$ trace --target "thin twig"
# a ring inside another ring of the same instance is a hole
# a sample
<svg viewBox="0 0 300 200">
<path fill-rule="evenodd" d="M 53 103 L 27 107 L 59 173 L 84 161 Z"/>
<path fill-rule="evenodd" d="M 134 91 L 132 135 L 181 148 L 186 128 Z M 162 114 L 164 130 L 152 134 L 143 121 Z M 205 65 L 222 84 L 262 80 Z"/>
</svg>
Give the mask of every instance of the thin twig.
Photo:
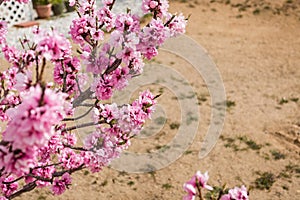
<svg viewBox="0 0 300 200">
<path fill-rule="evenodd" d="M 75 121 L 80 119 L 86 116 L 91 112 L 94 107 L 94 105 L 92 105 L 92 107 L 85 113 L 80 116 L 79 116 L 75 118 L 66 118 L 62 120 L 64 121 Z"/>
<path fill-rule="evenodd" d="M 63 129 L 62 128 L 62 132 L 71 131 L 73 130 L 82 128 L 92 126 L 102 124 L 107 122 L 103 120 L 101 121 L 94 123 L 96 122 L 90 122 L 82 124 L 75 126 L 70 127 Z"/>
<path fill-rule="evenodd" d="M 62 164 L 62 162 L 58 162 L 60 163 L 55 163 L 41 166 L 34 167 L 33 169 L 45 168 L 46 167 L 56 166 Z"/>
<path fill-rule="evenodd" d="M 89 99 L 93 93 L 90 89 L 90 87 L 87 89 L 79 95 L 80 96 L 76 98 L 73 102 L 73 107 L 75 108 L 81 105 L 81 103 L 87 99 Z"/>
<path fill-rule="evenodd" d="M 74 150 L 85 151 L 90 151 L 82 147 L 74 147 L 70 145 L 66 144 L 63 144 L 65 148 L 66 147 Z"/>
<path fill-rule="evenodd" d="M 42 66 L 40 74 L 39 81 L 42 81 L 42 78 L 46 64 L 46 58 L 43 58 L 42 62 Z"/>
<path fill-rule="evenodd" d="M 11 184 L 20 180 L 25 177 L 23 176 L 20 177 L 14 180 L 7 182 L 6 183 L 5 181 L 1 183 L 5 184 Z"/>
<path fill-rule="evenodd" d="M 36 85 L 38 83 L 39 79 L 39 66 L 38 59 L 37 55 L 35 59 L 36 61 Z"/>
</svg>

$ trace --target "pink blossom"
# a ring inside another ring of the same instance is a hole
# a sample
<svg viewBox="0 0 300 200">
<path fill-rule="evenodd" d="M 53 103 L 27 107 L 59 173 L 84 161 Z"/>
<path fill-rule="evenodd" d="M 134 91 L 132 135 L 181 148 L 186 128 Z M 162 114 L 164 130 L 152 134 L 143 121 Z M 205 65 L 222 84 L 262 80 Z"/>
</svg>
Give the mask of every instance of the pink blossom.
<svg viewBox="0 0 300 200">
<path fill-rule="evenodd" d="M 143 72 L 143 68 L 145 64 L 144 63 L 142 59 L 142 57 L 141 52 L 136 52 L 135 56 L 131 61 L 132 68 L 131 69 L 133 70 L 133 74 L 141 74 Z"/>
<path fill-rule="evenodd" d="M 244 185 L 242 186 L 240 187 L 242 188 L 236 187 L 234 188 L 229 190 L 228 194 L 223 195 L 220 200 L 249 200 L 247 189 Z"/>
<path fill-rule="evenodd" d="M 86 68 L 87 72 L 91 72 L 94 74 L 103 74 L 107 68 L 110 62 L 105 48 L 106 46 L 102 48 L 98 55 L 91 54 L 86 61 Z"/>
<path fill-rule="evenodd" d="M 115 89 L 120 90 L 122 89 L 128 85 L 128 79 L 130 79 L 129 69 L 126 67 L 122 67 L 124 68 L 118 68 L 111 73 L 111 80 L 112 84 Z"/>
<path fill-rule="evenodd" d="M 99 40 L 103 40 L 104 38 L 104 32 L 101 30 L 95 28 L 91 28 L 90 31 L 91 35 L 93 40 L 97 41 Z"/>
<path fill-rule="evenodd" d="M 27 68 L 32 66 L 34 63 L 36 59 L 35 56 L 35 52 L 32 50 L 28 50 L 24 52 L 22 52 L 22 61 L 23 61 L 22 65 L 27 67 Z"/>
<path fill-rule="evenodd" d="M 157 5 L 158 7 L 158 2 L 156 1 L 152 1 L 154 0 L 150 1 L 149 7 L 151 8 L 149 9 L 154 9 Z"/>
<path fill-rule="evenodd" d="M 113 0 L 102 0 L 102 3 L 107 6 L 110 6 L 113 2 Z"/>
<path fill-rule="evenodd" d="M 105 25 L 107 31 L 110 31 L 114 26 L 114 17 L 115 19 L 114 15 L 108 7 L 104 7 L 100 9 L 99 9 L 96 14 L 96 16 L 97 16 L 99 20 L 99 24 L 104 25 Z M 104 3 L 107 4 L 109 3 Z"/>
<path fill-rule="evenodd" d="M 12 87 L 15 89 L 19 91 L 20 92 L 27 90 L 30 88 L 32 81 L 32 75 L 31 71 L 28 70 L 23 73 L 17 73 L 15 77 L 16 81 L 16 84 Z"/>
<path fill-rule="evenodd" d="M 140 93 L 139 98 L 133 102 L 132 106 L 137 106 L 141 107 L 143 111 L 146 115 L 145 119 L 146 118 L 151 118 L 151 114 L 153 113 L 155 109 L 154 105 L 156 105 L 157 101 L 156 103 L 155 96 L 148 90 L 145 91 Z"/>
<path fill-rule="evenodd" d="M 195 176 L 195 180 L 199 183 L 200 187 L 204 188 L 208 190 L 213 190 L 213 188 L 211 186 L 207 185 L 207 182 L 209 178 L 208 173 L 209 172 L 206 172 L 203 174 L 199 171 L 198 170 Z"/>
<path fill-rule="evenodd" d="M 11 90 L 16 83 L 16 74 L 18 73 L 19 69 L 17 67 L 13 66 L 11 67 L 7 70 L 3 72 L 1 79 L 3 79 L 4 82 L 6 82 L 7 89 Z"/>
<path fill-rule="evenodd" d="M 101 116 L 102 117 L 108 122 L 113 121 L 111 120 L 118 119 L 119 117 L 119 109 L 116 103 L 112 103 L 114 104 L 104 104 L 106 105 L 100 104 L 101 112 L 97 118 L 97 122 Z M 95 112 L 99 111 L 97 110 L 99 109 L 95 109 Z"/>
<path fill-rule="evenodd" d="M 95 92 L 97 99 L 101 100 L 105 100 L 109 99 L 112 95 L 113 91 L 113 86 L 108 76 L 104 75 L 104 79 L 101 77 L 94 79 L 94 80 L 91 86 L 91 91 Z"/>
<path fill-rule="evenodd" d="M 69 6 L 74 6 L 76 2 L 76 0 L 69 0 Z"/>
<path fill-rule="evenodd" d="M 207 185 L 208 177 L 209 179 L 208 172 L 206 172 L 203 174 L 199 171 L 197 171 L 195 175 L 187 182 L 183 185 L 184 190 L 188 193 L 185 197 L 182 198 L 185 200 L 190 200 L 195 199 L 195 198 L 197 194 L 197 189 L 199 189 L 203 188 L 209 190 L 213 190 L 213 188 L 211 186 Z"/>
<path fill-rule="evenodd" d="M 219 199 L 222 200 L 231 200 L 231 198 L 229 194 L 224 194 L 226 195 L 221 195 L 223 196 Z"/>
<path fill-rule="evenodd" d="M 60 154 L 59 157 L 59 162 L 62 162 L 62 166 L 66 169 L 70 169 L 78 167 L 83 163 L 82 156 L 81 158 L 80 154 L 76 154 L 72 149 L 68 148 L 63 148 L 65 149 L 62 149 Z"/>
<path fill-rule="evenodd" d="M 199 189 L 202 188 L 209 190 L 213 190 L 213 188 L 207 184 L 208 178 L 209 180 L 208 172 L 206 172 L 203 174 L 199 171 L 196 172 L 196 173 L 189 181 L 184 184 L 184 188 L 188 194 L 188 195 L 183 198 L 186 199 L 194 199 L 197 193 L 197 189 L 199 186 Z"/>
<path fill-rule="evenodd" d="M 1 178 L 0 181 L 1 181 L 0 186 L 1 189 L 3 194 L 6 196 L 10 196 L 13 193 L 18 189 L 18 182 L 14 182 L 10 184 L 4 184 L 1 182 L 10 182 L 16 179 L 14 178 L 16 177 L 14 177 L 10 175 L 11 176 L 9 176 L 4 179 Z"/>
<path fill-rule="evenodd" d="M 57 131 L 56 131 L 53 136 L 52 136 L 48 142 L 47 146 L 43 148 L 48 148 L 50 153 L 58 153 L 62 148 L 63 150 L 63 140 L 59 134 L 61 132 Z"/>
<path fill-rule="evenodd" d="M 132 32 L 139 32 L 140 28 L 140 24 L 139 17 L 136 15 L 132 15 L 129 13 L 127 14 L 118 14 L 116 17 L 115 22 L 115 26 L 116 30 L 123 32 L 125 31 Z"/>
<path fill-rule="evenodd" d="M 80 1 L 80 6 L 78 8 L 78 12 L 82 15 L 88 15 L 88 14 L 92 16 L 95 10 L 96 6 L 95 0 L 91 0 L 87 1 Z"/>
<path fill-rule="evenodd" d="M 111 33 L 110 38 L 110 45 L 112 45 L 114 47 L 118 47 L 122 46 L 122 44 L 124 41 L 124 37 L 122 31 L 116 30 L 115 30 Z"/>
<path fill-rule="evenodd" d="M 9 108 L 15 107 L 16 105 L 20 104 L 20 96 L 16 94 L 15 93 L 10 91 L 6 96 L 5 99 L 4 97 L 0 103 L 0 118 L 2 121 L 6 121 L 10 119 L 9 118 L 6 112 Z"/>
<path fill-rule="evenodd" d="M 7 46 L 9 45 L 4 45 L 2 48 L 2 52 L 4 56 L 4 57 L 7 61 L 11 63 L 15 63 L 18 62 L 19 57 L 19 53 L 20 54 L 18 50 L 13 47 Z"/>
<path fill-rule="evenodd" d="M 244 185 L 242 186 L 240 187 L 242 188 L 236 187 L 234 188 L 229 190 L 229 192 L 228 192 L 231 198 L 231 199 L 236 200 L 246 200 L 250 199 L 248 197 L 247 189 Z"/>
<path fill-rule="evenodd" d="M 70 28 L 70 33 L 72 37 L 72 40 L 76 43 L 82 45 L 84 44 L 84 39 L 87 39 L 89 28 L 88 23 L 88 19 L 85 17 L 80 17 L 82 18 L 74 19 L 72 22 L 72 24 Z"/>
<path fill-rule="evenodd" d="M 92 172 L 96 172 L 102 169 L 103 167 L 108 165 L 111 161 L 119 156 L 121 152 L 122 148 L 117 145 L 118 141 L 116 137 L 112 135 L 98 132 L 91 133 L 93 134 L 88 135 L 85 141 L 85 147 L 91 151 L 83 152 L 82 151 L 82 155 L 85 165 L 90 168 Z"/>
<path fill-rule="evenodd" d="M 43 178 L 48 179 L 52 178 L 53 173 L 56 171 L 54 166 L 51 166 L 47 167 L 43 167 L 32 170 L 32 174 L 34 174 L 35 175 Z M 42 181 L 40 180 L 36 182 L 37 186 L 40 187 L 45 187 L 51 185 L 51 183 L 47 181 Z M 44 166 L 45 164 L 43 163 L 39 163 L 38 166 Z"/>
<path fill-rule="evenodd" d="M 53 125 L 57 124 L 62 120 L 65 115 L 63 108 L 66 96 L 65 94 L 60 93 L 56 93 L 49 88 L 43 89 L 39 86 L 31 87 L 27 93 L 23 93 L 21 97 L 23 101 L 18 107 L 9 110 L 8 115 L 12 120 L 8 123 L 6 131 L 3 134 L 3 140 L 13 142 L 14 149 L 23 149 L 27 147 L 33 147 L 31 146 L 41 147 L 47 144 L 47 142 L 54 133 Z"/>
<path fill-rule="evenodd" d="M 67 145 L 74 146 L 77 142 L 77 138 L 75 134 L 73 133 L 67 132 L 65 132 L 61 134 L 61 137 L 62 143 Z"/>
<path fill-rule="evenodd" d="M 55 63 L 54 73 L 53 78 L 54 76 L 54 81 L 60 85 L 66 84 L 64 86 L 64 92 L 68 93 L 70 95 L 76 93 L 78 90 L 78 86 L 76 78 L 76 76 L 78 72 L 81 68 L 80 62 L 78 58 L 75 57 L 71 58 L 71 57 Z"/>
<path fill-rule="evenodd" d="M 142 3 L 142 9 L 144 12 L 145 13 L 151 12 L 156 14 L 158 17 L 162 17 L 167 15 L 168 7 L 169 7 L 168 0 L 143 0 Z"/>
<path fill-rule="evenodd" d="M 64 173 L 61 178 L 62 179 L 56 178 L 55 178 L 53 182 L 52 189 L 53 194 L 57 195 L 61 195 L 68 187 L 71 183 L 71 178 L 69 173 Z"/>
<path fill-rule="evenodd" d="M 62 59 L 67 58 L 70 56 L 71 52 L 71 45 L 69 41 L 61 34 L 54 30 L 53 30 L 49 32 L 40 32 L 42 33 L 37 36 L 37 51 L 41 53 L 46 59 L 51 60 L 58 60 Z"/>
<path fill-rule="evenodd" d="M 0 152 L 0 167 L 4 169 L 4 172 L 8 173 L 12 173 L 18 176 L 25 175 L 23 174 L 28 173 L 30 168 L 34 167 L 36 160 L 37 153 L 36 152 L 37 150 L 33 148 L 27 148 L 23 150 L 23 151 L 19 149 L 12 151 L 11 152 L 11 147 L 1 146 L 0 147 L 1 151 Z"/>
<path fill-rule="evenodd" d="M 182 200 L 195 200 L 195 197 L 197 193 L 196 189 L 194 185 L 190 183 L 185 183 L 183 187 L 184 187 L 184 189 L 188 194 L 182 198 L 184 199 Z"/>
<path fill-rule="evenodd" d="M 100 137 L 100 133 L 98 132 L 94 132 L 86 136 L 85 141 L 84 139 L 84 144 L 85 148 L 90 149 L 91 149 L 95 147 L 96 144 L 97 146 L 98 140 Z"/>
<path fill-rule="evenodd" d="M 150 22 L 149 26 L 143 28 L 143 29 L 139 36 L 140 38 L 140 42 L 137 46 L 137 50 L 141 51 L 142 54 L 148 59 L 150 59 L 157 55 L 157 47 L 161 46 L 165 41 L 166 39 L 170 37 L 169 31 L 167 27 L 165 27 L 162 20 L 160 19 L 154 19 Z"/>
<path fill-rule="evenodd" d="M 169 32 L 170 30 L 170 35 L 171 37 L 175 37 L 177 36 L 185 33 L 186 25 L 187 25 L 187 21 L 183 15 L 182 14 L 178 14 L 180 15 L 174 17 L 172 21 L 168 24 Z M 172 16 L 170 15 L 168 20 L 170 20 L 170 19 Z"/>
</svg>

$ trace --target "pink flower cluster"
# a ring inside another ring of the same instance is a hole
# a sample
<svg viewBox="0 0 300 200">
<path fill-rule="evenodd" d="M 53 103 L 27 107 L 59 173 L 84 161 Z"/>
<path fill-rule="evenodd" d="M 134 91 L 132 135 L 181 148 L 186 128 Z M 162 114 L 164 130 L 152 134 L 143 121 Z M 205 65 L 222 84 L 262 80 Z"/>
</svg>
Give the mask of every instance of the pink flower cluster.
<svg viewBox="0 0 300 200">
<path fill-rule="evenodd" d="M 86 68 L 87 72 L 93 73 L 95 77 L 91 88 L 98 100 L 105 100 L 110 98 L 115 89 L 119 90 L 123 88 L 128 84 L 127 80 L 134 75 L 141 73 L 144 65 L 143 58 L 151 59 L 158 54 L 157 50 L 168 38 L 185 33 L 186 21 L 183 15 L 176 16 L 171 15 L 168 11 L 168 1 L 164 0 L 148 1 L 143 1 L 142 7 L 145 12 L 151 12 L 155 15 L 153 20 L 146 26 L 142 27 L 138 16 L 134 15 L 129 12 L 125 14 L 121 13 L 116 15 L 111 12 L 111 7 L 115 1 L 109 0 L 105 0 L 103 8 L 97 8 L 94 1 L 81 2 L 78 4 L 80 8 L 79 13 L 80 18 L 73 20 L 70 33 L 74 42 L 78 43 L 81 47 L 81 57 Z M 103 42 L 104 38 L 103 28 L 110 32 L 110 38 L 108 42 Z"/>
<path fill-rule="evenodd" d="M 197 171 L 195 175 L 187 182 L 183 185 L 184 190 L 188 193 L 187 195 L 183 197 L 183 200 L 194 200 L 198 197 L 203 200 L 202 193 L 202 189 L 211 190 L 214 188 L 206 184 L 209 178 L 208 174 L 206 171 L 203 175 L 200 171 Z M 222 191 L 217 199 L 224 200 L 249 200 L 247 189 L 245 186 L 241 186 L 241 188 L 237 187 L 228 191 L 228 194 L 223 194 L 226 192 Z"/>
<path fill-rule="evenodd" d="M 51 32 L 38 30 L 34 32 L 36 36 L 35 41 L 37 44 L 36 50 L 39 56 L 40 55 L 41 55 L 48 60 L 59 61 L 70 57 L 71 53 L 71 45 L 68 39 L 66 38 L 61 34 L 60 34 L 55 30 L 49 31 Z"/>
<path fill-rule="evenodd" d="M 94 114 L 93 118 L 96 123 L 102 120 L 111 125 L 111 128 L 102 127 L 100 123 L 99 128 L 105 132 L 110 132 L 115 135 L 120 139 L 124 140 L 125 135 L 129 138 L 129 134 L 135 135 L 139 133 L 143 125 L 147 119 L 151 118 L 151 115 L 154 111 L 154 107 L 156 104 L 155 96 L 147 90 L 141 93 L 138 99 L 134 101 L 131 105 L 124 105 L 119 107 L 115 104 L 105 104 L 107 105 L 100 104 L 99 107 L 94 109 Z M 117 142 L 122 143 L 123 141 Z M 118 130 L 118 132 L 115 131 Z"/>
<path fill-rule="evenodd" d="M 168 6 L 169 8 L 168 0 L 143 0 L 142 9 L 144 12 L 146 14 L 150 12 L 154 14 L 155 17 L 162 17 L 167 15 L 168 13 Z"/>
<path fill-rule="evenodd" d="M 64 173 L 60 179 L 58 178 L 54 179 L 53 186 L 52 185 L 52 190 L 55 195 L 59 195 L 63 193 L 68 187 L 71 183 L 71 179 L 70 174 L 66 173 L 65 174 Z"/>
<path fill-rule="evenodd" d="M 10 120 L 9 121 L 6 129 L 3 133 L 3 140 L 11 144 L 8 146 L 1 146 L 0 159 L 0 168 L 4 168 L 6 173 L 13 173 L 19 175 L 26 173 L 28 173 L 30 168 L 33 167 L 36 160 L 37 152 L 36 154 L 37 149 L 47 145 L 48 141 L 55 132 L 54 127 L 57 124 L 66 116 L 64 108 L 66 95 L 55 92 L 48 88 L 43 88 L 39 86 L 31 87 L 28 92 L 23 93 L 21 96 L 22 103 L 16 107 L 8 110 L 7 113 Z"/>
<path fill-rule="evenodd" d="M 93 172 L 97 172 L 101 170 L 102 170 L 103 167 L 108 165 L 111 161 L 119 156 L 123 149 L 123 147 L 118 145 L 118 138 L 113 135 L 114 134 L 97 131 L 87 136 L 85 140 L 85 147 L 90 151 L 82 152 L 81 156 L 83 157 L 85 165 Z"/>
<path fill-rule="evenodd" d="M 10 175 L 5 178 L 1 177 L 0 180 L 0 187 L 2 191 L 5 196 L 9 196 L 10 195 L 18 189 L 18 183 L 15 182 L 10 184 L 3 184 L 3 182 L 9 182 L 14 180 L 14 177 Z"/>
<path fill-rule="evenodd" d="M 199 171 L 197 171 L 195 175 L 187 182 L 183 186 L 185 190 L 188 194 L 182 199 L 187 200 L 194 200 L 196 197 L 198 190 L 198 189 L 203 188 L 208 190 L 212 190 L 213 188 L 207 184 L 208 178 L 209 180 L 208 172 L 206 172 L 203 174 Z"/>
<path fill-rule="evenodd" d="M 74 57 L 69 57 L 71 58 L 66 58 L 63 60 L 55 62 L 54 72 L 53 79 L 54 77 L 54 82 L 64 87 L 63 92 L 67 93 L 70 95 L 75 94 L 77 93 L 79 89 L 79 85 L 77 82 L 79 78 L 78 73 L 81 68 L 80 61 L 78 58 Z"/>
<path fill-rule="evenodd" d="M 222 196 L 220 200 L 249 200 L 247 189 L 244 185 L 242 186 L 240 187 L 242 188 L 236 187 L 234 188 L 229 190 L 228 194 Z"/>
<path fill-rule="evenodd" d="M 101 104 L 96 108 L 94 109 L 94 113 L 93 118 L 95 123 L 100 123 L 97 127 L 97 131 L 91 134 L 86 138 L 85 143 L 85 148 L 91 151 L 82 153 L 85 158 L 85 162 L 92 171 L 99 171 L 104 166 L 108 165 L 115 158 L 119 157 L 120 153 L 130 145 L 130 139 L 136 135 L 141 131 L 142 127 L 146 120 L 150 118 L 154 110 L 154 105 L 156 104 L 155 97 L 148 91 L 146 91 L 141 93 L 138 99 L 134 101 L 131 105 L 124 105 L 119 107 L 115 104 Z M 111 126 L 109 128 L 102 124 L 108 124 Z"/>
</svg>

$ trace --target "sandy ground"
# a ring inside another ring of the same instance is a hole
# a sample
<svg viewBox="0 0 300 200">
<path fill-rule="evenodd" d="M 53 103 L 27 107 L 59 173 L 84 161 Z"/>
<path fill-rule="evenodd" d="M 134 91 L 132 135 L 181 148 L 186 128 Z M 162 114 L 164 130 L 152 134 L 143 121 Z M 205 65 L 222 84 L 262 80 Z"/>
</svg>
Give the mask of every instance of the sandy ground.
<svg viewBox="0 0 300 200">
<path fill-rule="evenodd" d="M 177 57 L 173 57 L 163 52 L 154 62 L 171 66 L 182 74 L 194 88 L 199 100 L 198 110 L 201 116 L 197 135 L 192 144 L 182 157 L 167 167 L 152 173 L 131 174 L 108 168 L 104 169 L 101 173 L 93 174 L 86 172 L 80 172 L 74 175 L 72 187 L 66 193 L 58 197 L 53 197 L 47 189 L 36 190 L 21 197 L 18 199 L 70 199 L 90 200 L 103 199 L 144 199 L 148 200 L 161 199 L 181 199 L 185 193 L 182 188 L 183 183 L 189 179 L 197 170 L 208 171 L 210 175 L 209 184 L 221 186 L 226 183 L 228 187 L 245 184 L 250 189 L 250 199 L 258 199 L 271 200 L 282 199 L 295 200 L 300 199 L 300 115 L 299 111 L 300 103 L 300 20 L 299 15 L 300 3 L 294 0 L 289 3 L 280 0 L 276 1 L 216 1 L 210 4 L 208 0 L 188 1 L 171 1 L 170 9 L 174 12 L 182 12 L 186 15 L 191 14 L 186 34 L 197 41 L 199 45 L 204 47 L 217 65 L 223 79 L 227 97 L 227 111 L 222 136 L 208 156 L 203 159 L 199 160 L 197 155 L 209 125 L 211 110 L 210 97 L 201 76 L 192 72 L 193 68 Z M 167 120 L 162 130 L 153 137 L 143 140 L 135 139 L 131 151 L 146 152 L 164 145 L 176 134 L 177 128 L 174 124 L 180 124 L 180 113 L 176 107 L 178 101 L 172 92 L 159 86 L 150 86 L 155 91 L 164 91 L 163 95 L 159 100 L 167 115 Z M 273 186 L 264 188 L 273 180 Z M 263 174 L 268 176 L 263 180 Z M 154 120 L 153 123 L 160 123 Z"/>
</svg>

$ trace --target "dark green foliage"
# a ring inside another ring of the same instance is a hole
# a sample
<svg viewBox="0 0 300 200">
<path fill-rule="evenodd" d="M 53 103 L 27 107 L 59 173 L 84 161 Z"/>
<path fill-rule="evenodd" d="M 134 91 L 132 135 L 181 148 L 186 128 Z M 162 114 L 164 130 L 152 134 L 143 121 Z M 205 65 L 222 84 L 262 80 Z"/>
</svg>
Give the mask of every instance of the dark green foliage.
<svg viewBox="0 0 300 200">
<path fill-rule="evenodd" d="M 262 190 L 267 189 L 265 190 L 269 190 L 272 186 L 275 181 L 275 177 L 273 173 L 269 172 L 264 172 L 264 173 L 259 175 L 261 176 L 257 178 L 254 183 L 255 184 L 255 188 Z"/>
</svg>

